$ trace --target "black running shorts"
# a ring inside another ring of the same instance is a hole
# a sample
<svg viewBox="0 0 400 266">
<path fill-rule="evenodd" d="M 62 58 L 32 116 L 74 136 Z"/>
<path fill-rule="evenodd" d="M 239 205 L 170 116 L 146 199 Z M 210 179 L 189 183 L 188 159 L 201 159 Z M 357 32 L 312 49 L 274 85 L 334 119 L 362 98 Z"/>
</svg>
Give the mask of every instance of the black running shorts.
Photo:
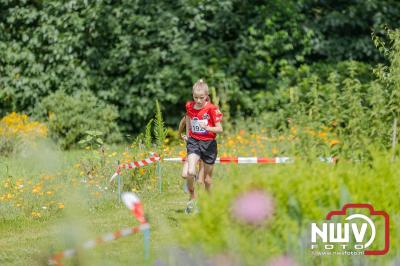
<svg viewBox="0 0 400 266">
<path fill-rule="evenodd" d="M 216 160 L 217 156 L 217 144 L 216 140 L 208 140 L 206 141 L 202 140 L 198 140 L 190 137 L 187 142 L 187 154 L 189 155 L 193 153 L 199 155 L 201 160 L 203 160 L 204 163 L 209 164 L 214 164 Z"/>
</svg>

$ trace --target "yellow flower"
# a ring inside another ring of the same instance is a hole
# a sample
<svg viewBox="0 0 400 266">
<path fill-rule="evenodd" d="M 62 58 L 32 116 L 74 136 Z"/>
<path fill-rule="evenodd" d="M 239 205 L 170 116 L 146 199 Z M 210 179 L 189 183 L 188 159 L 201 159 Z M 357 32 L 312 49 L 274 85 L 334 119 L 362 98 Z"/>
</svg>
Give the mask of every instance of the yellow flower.
<svg viewBox="0 0 400 266">
<path fill-rule="evenodd" d="M 58 208 L 60 209 L 64 209 L 64 207 L 65 207 L 63 203 L 58 203 Z"/>
<path fill-rule="evenodd" d="M 7 137 L 14 137 L 18 135 L 23 134 L 29 138 L 36 137 L 41 137 L 39 136 L 45 137 L 47 134 L 47 128 L 45 125 L 38 122 L 30 122 L 28 116 L 23 114 L 23 115 L 14 112 L 4 117 L 0 120 L 0 135 Z"/>
<path fill-rule="evenodd" d="M 32 193 L 36 194 L 40 193 L 41 187 L 40 186 L 36 186 L 32 189 Z"/>
<path fill-rule="evenodd" d="M 179 152 L 179 156 L 183 158 L 186 157 L 186 151 L 182 150 Z"/>
<path fill-rule="evenodd" d="M 49 175 L 45 175 L 41 176 L 41 179 L 44 180 L 50 180 L 54 178 L 53 176 Z"/>
<path fill-rule="evenodd" d="M 46 194 L 48 195 L 52 195 L 54 193 L 51 191 L 47 191 Z"/>
<path fill-rule="evenodd" d="M 40 212 L 32 211 L 31 215 L 32 217 L 37 218 L 41 217 L 41 213 Z"/>
<path fill-rule="evenodd" d="M 235 142 L 231 139 L 229 139 L 227 143 L 227 146 L 231 147 L 235 145 Z"/>
<path fill-rule="evenodd" d="M 332 147 L 340 143 L 340 141 L 335 139 L 334 139 L 330 141 L 330 147 Z"/>
<path fill-rule="evenodd" d="M 140 175 L 143 175 L 146 171 L 146 169 L 142 168 L 140 168 L 139 171 Z"/>
</svg>

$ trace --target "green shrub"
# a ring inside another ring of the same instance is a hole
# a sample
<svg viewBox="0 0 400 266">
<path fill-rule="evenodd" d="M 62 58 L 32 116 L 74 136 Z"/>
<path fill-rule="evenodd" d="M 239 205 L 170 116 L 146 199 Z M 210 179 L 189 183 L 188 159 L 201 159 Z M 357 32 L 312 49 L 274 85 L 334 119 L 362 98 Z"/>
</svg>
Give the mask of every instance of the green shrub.
<svg viewBox="0 0 400 266">
<path fill-rule="evenodd" d="M 118 113 L 115 107 L 105 104 L 89 91 L 82 91 L 70 96 L 63 91 L 58 91 L 43 99 L 38 112 L 40 116 L 44 117 L 48 120 L 50 136 L 57 141 L 62 148 L 67 149 L 72 147 L 86 135 L 85 132 L 92 130 L 102 131 L 104 140 L 109 143 L 116 142 L 121 140 L 121 135 L 117 126 L 116 120 L 118 117 Z"/>
</svg>

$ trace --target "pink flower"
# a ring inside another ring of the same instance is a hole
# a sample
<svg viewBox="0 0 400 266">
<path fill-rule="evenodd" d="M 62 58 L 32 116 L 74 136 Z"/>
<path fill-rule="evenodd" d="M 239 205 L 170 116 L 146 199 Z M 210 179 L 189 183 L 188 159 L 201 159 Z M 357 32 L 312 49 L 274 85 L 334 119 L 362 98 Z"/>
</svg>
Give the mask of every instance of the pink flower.
<svg viewBox="0 0 400 266">
<path fill-rule="evenodd" d="M 232 215 L 240 222 L 249 224 L 259 226 L 263 225 L 265 221 L 272 217 L 274 211 L 274 207 L 273 198 L 268 194 L 262 190 L 257 189 L 245 193 L 236 198 L 232 206 Z"/>
<path fill-rule="evenodd" d="M 211 259 L 211 264 L 209 265 L 216 266 L 235 266 L 239 265 L 238 261 L 231 255 L 226 253 L 222 253 L 215 256 Z"/>
</svg>

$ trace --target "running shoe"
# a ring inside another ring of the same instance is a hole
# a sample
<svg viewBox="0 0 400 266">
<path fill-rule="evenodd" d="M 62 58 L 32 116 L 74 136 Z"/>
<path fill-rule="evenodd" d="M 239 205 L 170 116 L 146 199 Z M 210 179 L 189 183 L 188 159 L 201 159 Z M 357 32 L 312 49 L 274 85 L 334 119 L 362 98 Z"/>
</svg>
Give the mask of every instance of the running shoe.
<svg viewBox="0 0 400 266">
<path fill-rule="evenodd" d="M 193 213 L 195 214 L 199 212 L 199 210 L 197 206 L 196 200 L 193 199 L 188 201 L 187 206 L 185 209 L 185 213 L 188 214 Z"/>
</svg>

